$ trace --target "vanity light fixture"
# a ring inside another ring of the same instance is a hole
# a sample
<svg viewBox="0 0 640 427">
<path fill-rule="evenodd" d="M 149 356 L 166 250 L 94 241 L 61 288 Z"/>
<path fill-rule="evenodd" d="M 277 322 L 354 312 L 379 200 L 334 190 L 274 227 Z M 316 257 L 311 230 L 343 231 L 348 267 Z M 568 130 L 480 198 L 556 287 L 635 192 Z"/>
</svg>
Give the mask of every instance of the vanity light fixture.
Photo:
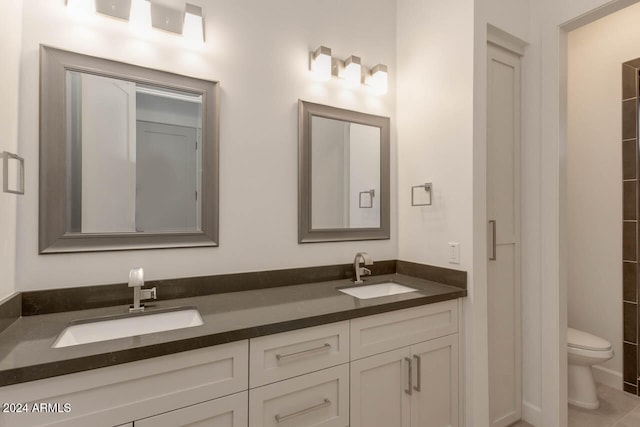
<svg viewBox="0 0 640 427">
<path fill-rule="evenodd" d="M 357 87 L 361 82 L 362 69 L 361 64 L 361 58 L 357 56 L 352 55 L 344 61 L 336 58 L 332 58 L 332 75 L 339 77 L 345 80 L 350 87 Z"/>
<path fill-rule="evenodd" d="M 203 12 L 201 7 L 190 4 L 186 4 L 183 31 L 183 36 L 190 41 L 202 43 L 205 41 L 204 24 Z"/>
<path fill-rule="evenodd" d="M 98 13 L 110 16 L 116 18 L 124 20 L 129 20 L 131 10 L 131 6 L 132 0 L 95 0 L 95 11 Z"/>
<path fill-rule="evenodd" d="M 66 5 L 68 9 L 87 14 L 98 13 L 127 21 L 135 31 L 145 31 L 153 27 L 162 30 L 181 35 L 190 41 L 204 43 L 204 21 L 202 7 L 187 3 L 181 8 L 176 8 L 172 6 L 168 6 L 159 0 L 66 0 Z"/>
<path fill-rule="evenodd" d="M 388 69 L 386 65 L 382 64 L 378 64 L 371 69 L 369 73 L 365 77 L 365 84 L 372 87 L 377 93 L 385 94 L 388 89 Z"/>
<path fill-rule="evenodd" d="M 92 14 L 96 12 L 95 4 L 94 0 L 66 0 L 66 7 L 70 10 L 80 13 L 85 14 Z"/>
<path fill-rule="evenodd" d="M 321 80 L 326 81 L 330 79 L 332 74 L 332 64 L 331 49 L 325 46 L 321 46 L 315 51 L 311 53 L 310 62 L 310 70 Z"/>
<path fill-rule="evenodd" d="M 151 4 L 149 0 L 132 0 L 130 16 L 129 23 L 131 27 L 134 31 L 147 31 L 151 29 Z"/>
<path fill-rule="evenodd" d="M 319 80 L 328 81 L 333 76 L 344 79 L 349 87 L 355 87 L 360 84 L 364 84 L 371 87 L 376 94 L 383 94 L 387 93 L 388 87 L 388 70 L 387 66 L 383 64 L 379 64 L 368 70 L 362 66 L 360 57 L 353 55 L 344 60 L 331 57 L 331 49 L 325 46 L 321 46 L 310 54 L 310 63 L 309 67 Z"/>
</svg>

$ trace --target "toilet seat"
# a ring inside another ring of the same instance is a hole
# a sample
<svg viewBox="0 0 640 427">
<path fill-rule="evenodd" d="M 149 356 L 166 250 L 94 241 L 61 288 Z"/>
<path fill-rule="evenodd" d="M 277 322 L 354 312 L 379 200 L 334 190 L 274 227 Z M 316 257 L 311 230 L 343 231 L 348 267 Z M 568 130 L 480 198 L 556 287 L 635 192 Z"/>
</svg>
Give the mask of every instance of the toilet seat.
<svg viewBox="0 0 640 427">
<path fill-rule="evenodd" d="M 607 351 L 611 350 L 611 344 L 606 340 L 602 338 L 583 331 L 578 330 L 571 328 L 567 328 L 567 339 L 568 347 L 576 349 L 595 351 Z"/>
</svg>

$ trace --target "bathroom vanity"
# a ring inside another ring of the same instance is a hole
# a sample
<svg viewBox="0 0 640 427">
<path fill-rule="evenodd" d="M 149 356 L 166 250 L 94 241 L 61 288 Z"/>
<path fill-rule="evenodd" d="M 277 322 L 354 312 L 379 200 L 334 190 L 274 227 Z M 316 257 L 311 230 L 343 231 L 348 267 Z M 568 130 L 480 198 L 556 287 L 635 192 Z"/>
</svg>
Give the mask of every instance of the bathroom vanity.
<svg viewBox="0 0 640 427">
<path fill-rule="evenodd" d="M 72 426 L 100 425 L 111 426 L 172 426 L 196 423 L 228 427 L 297 426 L 460 426 L 458 401 L 461 300 L 467 290 L 401 274 L 369 277 L 364 284 L 391 282 L 417 289 L 413 292 L 361 300 L 339 291 L 354 284 L 348 279 L 161 301 L 153 309 L 181 306 L 197 307 L 204 322 L 203 326 L 60 348 L 50 348 L 59 333 L 71 319 L 110 314 L 124 308 L 113 307 L 22 317 L 0 335 L 8 348 L 0 362 L 0 401 L 26 405 L 30 413 L 1 413 L 0 424 L 15 426 L 57 425 Z M 32 413 L 34 404 L 47 403 L 50 413 Z"/>
</svg>

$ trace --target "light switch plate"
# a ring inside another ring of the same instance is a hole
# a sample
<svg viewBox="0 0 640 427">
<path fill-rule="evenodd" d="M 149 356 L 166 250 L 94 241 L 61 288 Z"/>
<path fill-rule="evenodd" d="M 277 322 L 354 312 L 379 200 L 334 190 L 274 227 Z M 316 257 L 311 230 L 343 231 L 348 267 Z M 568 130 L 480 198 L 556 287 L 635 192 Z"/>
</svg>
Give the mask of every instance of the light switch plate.
<svg viewBox="0 0 640 427">
<path fill-rule="evenodd" d="M 458 242 L 450 242 L 448 243 L 449 247 L 449 258 L 448 262 L 451 264 L 460 264 L 460 243 Z"/>
</svg>

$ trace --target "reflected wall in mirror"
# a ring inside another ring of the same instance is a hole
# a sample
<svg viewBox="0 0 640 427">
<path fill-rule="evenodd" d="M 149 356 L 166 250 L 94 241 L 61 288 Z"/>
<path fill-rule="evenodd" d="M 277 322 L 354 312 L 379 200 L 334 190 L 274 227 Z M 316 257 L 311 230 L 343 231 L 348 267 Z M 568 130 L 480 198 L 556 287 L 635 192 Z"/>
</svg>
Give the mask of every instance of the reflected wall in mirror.
<svg viewBox="0 0 640 427">
<path fill-rule="evenodd" d="M 390 239 L 389 212 L 389 118 L 300 101 L 299 106 L 299 243 L 330 241 L 382 239 Z"/>
<path fill-rule="evenodd" d="M 217 83 L 49 48 L 41 47 L 41 123 L 40 252 L 45 253 L 197 246 L 217 246 L 218 224 L 218 89 Z"/>
</svg>

